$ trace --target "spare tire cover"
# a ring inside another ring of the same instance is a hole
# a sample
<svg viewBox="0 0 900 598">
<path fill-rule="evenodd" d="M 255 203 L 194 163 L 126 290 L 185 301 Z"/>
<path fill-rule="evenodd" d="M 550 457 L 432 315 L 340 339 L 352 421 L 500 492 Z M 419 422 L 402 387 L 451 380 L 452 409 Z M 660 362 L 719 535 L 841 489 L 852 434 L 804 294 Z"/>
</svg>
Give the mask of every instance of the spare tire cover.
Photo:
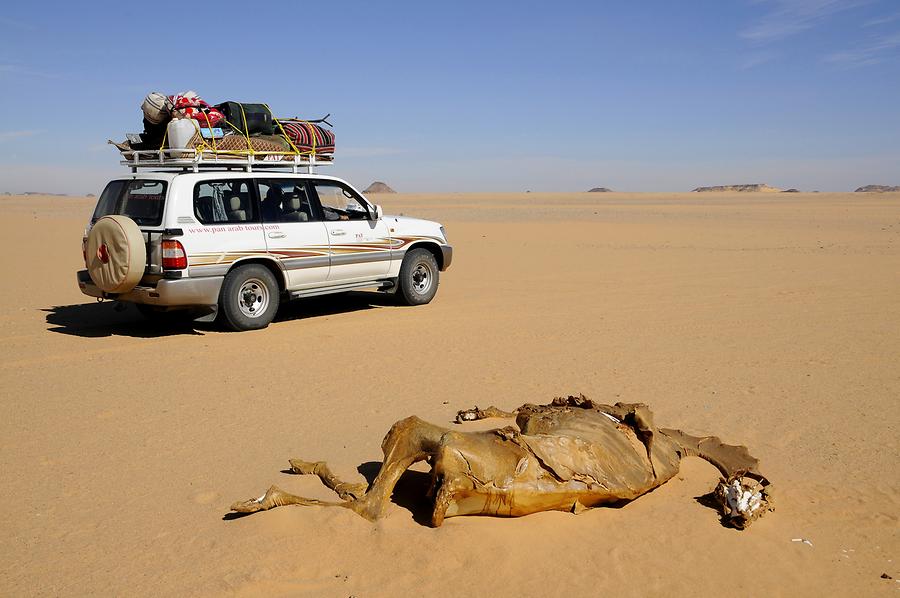
<svg viewBox="0 0 900 598">
<path fill-rule="evenodd" d="M 101 217 L 93 226 L 88 236 L 86 251 L 87 264 L 90 277 L 99 288 L 108 293 L 123 293 L 132 289 L 141 279 L 145 270 L 146 250 L 143 234 L 135 222 L 126 216 L 114 215 Z"/>
</svg>

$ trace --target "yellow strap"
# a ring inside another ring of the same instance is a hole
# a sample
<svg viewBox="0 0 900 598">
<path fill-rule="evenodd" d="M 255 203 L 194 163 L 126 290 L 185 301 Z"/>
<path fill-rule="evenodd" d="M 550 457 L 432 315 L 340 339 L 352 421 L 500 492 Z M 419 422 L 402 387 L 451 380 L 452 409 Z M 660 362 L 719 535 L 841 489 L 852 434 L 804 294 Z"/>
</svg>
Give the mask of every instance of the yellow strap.
<svg viewBox="0 0 900 598">
<path fill-rule="evenodd" d="M 199 144 L 194 148 L 195 152 L 199 150 L 201 153 L 210 146 L 205 142 L 198 122 L 194 119 L 189 119 L 195 128 L 196 133 L 194 134 L 199 135 Z M 207 123 L 209 126 L 210 122 L 207 113 Z M 209 127 L 210 131 L 212 138 L 212 127 Z M 215 153 L 215 144 L 212 149 Z M 215 143 L 214 137 L 212 142 Z"/>
<path fill-rule="evenodd" d="M 288 122 L 302 124 L 307 129 L 311 136 L 312 140 L 312 150 L 303 152 L 297 151 L 301 155 L 309 155 L 316 156 L 317 140 L 315 126 L 311 122 L 297 118 L 291 118 L 289 119 L 282 119 Z M 292 143 L 292 147 L 296 148 Z"/>
<path fill-rule="evenodd" d="M 316 132 L 315 128 L 312 124 L 307 121 L 302 121 L 304 125 L 309 129 L 310 135 L 312 139 L 312 155 L 315 156 L 316 152 Z"/>
<path fill-rule="evenodd" d="M 243 155 L 248 152 L 253 152 L 250 140 L 248 135 L 245 138 L 248 148 L 247 150 L 223 150 L 223 153 L 235 153 L 238 155 Z M 232 128 L 242 133 L 241 129 L 226 119 L 223 121 Z M 246 118 L 245 123 L 246 125 Z"/>
<path fill-rule="evenodd" d="M 196 151 L 202 152 L 209 148 L 208 144 L 204 141 L 199 124 L 196 119 L 189 118 L 189 119 L 195 128 L 196 134 L 200 136 L 200 141 L 198 145 L 193 148 Z M 208 113 L 206 113 L 208 127 L 210 131 L 211 138 L 213 143 L 212 152 L 217 153 L 216 143 Z M 168 125 L 164 134 L 160 150 L 163 150 L 166 146 L 168 130 Z"/>
<path fill-rule="evenodd" d="M 210 133 L 210 137 L 212 141 L 212 147 L 214 153 L 218 153 L 216 139 L 213 130 L 213 126 L 210 119 L 208 110 L 206 114 L 207 121 L 207 125 L 209 129 Z M 210 111 L 216 108 L 210 107 Z M 201 134 L 201 141 L 202 139 L 202 132 Z M 224 119 L 224 113 L 223 116 Z"/>
<path fill-rule="evenodd" d="M 298 149 L 293 143 L 289 137 L 284 130 L 279 120 L 272 118 L 277 124 L 282 135 L 289 144 L 294 151 L 294 153 L 299 155 L 301 153 Z M 263 104 L 271 114 L 272 112 L 267 104 Z"/>
<path fill-rule="evenodd" d="M 199 131 L 199 125 L 191 119 L 190 119 L 194 125 L 197 132 L 200 136 L 200 143 L 197 147 L 193 148 L 196 152 L 197 151 L 203 152 L 206 145 Z M 167 127 L 160 148 L 161 151 L 166 147 L 168 130 L 168 125 Z M 168 148 L 171 149 L 182 149 L 180 148 Z"/>
<path fill-rule="evenodd" d="M 197 152 L 211 151 L 215 154 L 236 155 L 240 156 L 245 155 L 280 155 L 284 156 L 299 155 L 303 156 L 307 155 L 316 156 L 316 130 L 310 122 L 299 119 L 284 119 L 284 120 L 303 124 L 310 133 L 312 140 L 312 151 L 302 151 L 297 148 L 285 131 L 279 119 L 274 119 L 279 128 L 282 136 L 288 143 L 293 151 L 289 152 L 258 152 L 253 149 L 249 134 L 245 113 L 242 105 L 238 103 L 241 108 L 242 116 L 246 128 L 242 130 L 229 121 L 223 116 L 223 122 L 236 130 L 242 132 L 247 144 L 247 150 L 219 150 L 208 113 L 206 114 L 212 142 L 212 146 L 206 143 L 201 133 L 199 123 L 194 119 L 190 119 L 197 133 L 200 137 L 198 145 L 192 148 Z M 167 141 L 168 130 L 167 126 L 159 150 L 165 150 Z M 269 110 L 271 115 L 271 110 L 267 104 L 262 104 Z"/>
<path fill-rule="evenodd" d="M 296 122 L 304 125 L 312 136 L 312 151 L 301 151 L 292 141 L 278 120 L 273 118 L 277 123 L 282 137 L 286 140 L 293 151 L 258 152 L 253 148 L 246 119 L 246 113 L 241 105 L 242 116 L 246 128 L 242 130 L 222 116 L 224 123 L 241 133 L 247 145 L 247 150 L 219 150 L 215 137 L 212 131 L 213 127 L 209 126 L 212 143 L 211 147 L 203 138 L 199 124 L 195 119 L 191 119 L 197 133 L 200 137 L 198 145 L 193 148 L 197 152 L 211 151 L 217 155 L 234 155 L 238 156 L 253 155 L 258 155 L 262 156 L 273 155 L 287 156 L 298 155 L 304 156 L 309 155 L 316 156 L 316 139 L 315 130 L 311 123 L 298 119 L 284 119 L 291 122 Z M 166 130 L 160 150 L 164 149 L 166 144 L 168 131 Z M 207 113 L 207 125 L 211 124 Z M 267 109 L 272 110 L 264 104 Z"/>
<path fill-rule="evenodd" d="M 243 122 L 244 122 L 245 131 L 244 131 L 247 141 L 248 149 L 251 156 L 255 153 L 253 149 L 250 141 L 249 132 L 249 126 L 246 119 L 246 115 L 242 104 L 238 103 L 241 110 Z"/>
</svg>

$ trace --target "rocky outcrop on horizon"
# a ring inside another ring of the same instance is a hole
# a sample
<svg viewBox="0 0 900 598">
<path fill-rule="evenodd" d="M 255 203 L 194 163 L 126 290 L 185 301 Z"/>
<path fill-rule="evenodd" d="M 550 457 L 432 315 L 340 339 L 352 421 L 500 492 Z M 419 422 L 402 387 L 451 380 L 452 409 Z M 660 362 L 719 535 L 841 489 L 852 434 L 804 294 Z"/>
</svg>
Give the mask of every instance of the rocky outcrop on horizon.
<svg viewBox="0 0 900 598">
<path fill-rule="evenodd" d="M 772 187 L 766 184 L 742 184 L 738 185 L 726 185 L 714 186 L 698 187 L 692 190 L 692 192 L 781 192 L 781 188 Z"/>
<path fill-rule="evenodd" d="M 391 193 L 397 193 L 393 189 L 383 182 L 379 181 L 375 181 L 362 192 L 368 194 Z"/>
<path fill-rule="evenodd" d="M 781 191 L 784 193 L 799 193 L 799 190 L 795 188 L 792 188 Z"/>
<path fill-rule="evenodd" d="M 900 192 L 900 186 L 873 185 L 865 185 L 867 186 L 860 187 L 855 190 L 855 192 L 875 192 L 879 193 L 886 192 Z"/>
<path fill-rule="evenodd" d="M 595 188 L 591 188 L 588 192 L 594 193 L 599 192 L 610 192 L 613 190 L 603 187 L 593 187 Z"/>
<path fill-rule="evenodd" d="M 17 195 L 20 196 L 41 196 L 64 197 L 68 197 L 71 195 L 67 193 L 51 193 L 47 192 L 27 191 L 16 193 L 5 191 L 2 195 L 11 196 Z"/>
</svg>

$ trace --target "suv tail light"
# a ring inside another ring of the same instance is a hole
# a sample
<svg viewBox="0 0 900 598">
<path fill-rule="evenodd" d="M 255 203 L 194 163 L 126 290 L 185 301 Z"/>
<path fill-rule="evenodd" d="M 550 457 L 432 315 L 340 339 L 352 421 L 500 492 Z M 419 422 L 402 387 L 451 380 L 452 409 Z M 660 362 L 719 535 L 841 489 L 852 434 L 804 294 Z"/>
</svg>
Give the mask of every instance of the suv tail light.
<svg viewBox="0 0 900 598">
<path fill-rule="evenodd" d="M 85 267 L 88 267 L 87 259 L 86 255 L 87 239 L 86 237 L 83 237 L 82 242 L 82 250 L 83 258 L 85 265 Z"/>
<path fill-rule="evenodd" d="M 187 267 L 187 259 L 185 251 L 181 243 L 175 240 L 164 240 L 161 245 L 162 253 L 162 267 L 165 269 L 183 269 Z"/>
</svg>

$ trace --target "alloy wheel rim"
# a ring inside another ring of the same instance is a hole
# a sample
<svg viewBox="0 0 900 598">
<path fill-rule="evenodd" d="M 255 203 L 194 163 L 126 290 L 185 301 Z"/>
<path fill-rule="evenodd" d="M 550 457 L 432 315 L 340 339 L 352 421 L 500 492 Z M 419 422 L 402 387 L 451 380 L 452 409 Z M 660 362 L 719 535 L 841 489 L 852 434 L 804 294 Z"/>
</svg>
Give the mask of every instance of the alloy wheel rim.
<svg viewBox="0 0 900 598">
<path fill-rule="evenodd" d="M 269 304 L 269 292 L 267 287 L 260 279 L 252 278 L 243 282 L 238 291 L 238 304 L 241 314 L 252 319 L 264 314 Z"/>
<path fill-rule="evenodd" d="M 424 263 L 417 264 L 412 273 L 412 285 L 415 291 L 419 294 L 426 294 L 432 285 L 433 274 L 430 267 Z"/>
</svg>

